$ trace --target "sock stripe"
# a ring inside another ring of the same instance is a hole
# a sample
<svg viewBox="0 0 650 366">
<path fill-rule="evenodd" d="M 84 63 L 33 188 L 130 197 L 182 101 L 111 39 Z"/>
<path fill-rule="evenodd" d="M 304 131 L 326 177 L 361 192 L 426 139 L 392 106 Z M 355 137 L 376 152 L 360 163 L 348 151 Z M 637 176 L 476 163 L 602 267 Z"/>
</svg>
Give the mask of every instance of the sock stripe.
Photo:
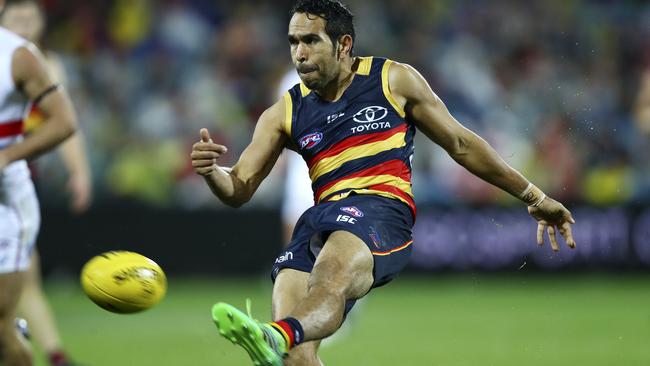
<svg viewBox="0 0 650 366">
<path fill-rule="evenodd" d="M 286 322 L 282 321 L 277 321 L 279 322 L 271 322 L 270 325 L 275 329 L 284 337 L 287 344 L 288 349 L 289 349 L 293 346 L 294 342 L 293 332 L 290 327 Z"/>
</svg>

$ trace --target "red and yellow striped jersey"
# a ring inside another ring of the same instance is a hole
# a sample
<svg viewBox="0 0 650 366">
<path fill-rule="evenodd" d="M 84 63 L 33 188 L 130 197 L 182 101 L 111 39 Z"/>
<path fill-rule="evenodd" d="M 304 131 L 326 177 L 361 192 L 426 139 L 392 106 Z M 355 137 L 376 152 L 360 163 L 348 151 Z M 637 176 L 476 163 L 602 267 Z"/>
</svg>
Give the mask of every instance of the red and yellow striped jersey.
<svg viewBox="0 0 650 366">
<path fill-rule="evenodd" d="M 391 95 L 388 83 L 388 70 L 392 60 L 375 57 L 362 57 L 352 82 L 339 100 L 332 102 L 325 101 L 302 84 L 297 84 L 284 95 L 286 110 L 285 131 L 291 138 L 292 148 L 301 154 L 309 168 L 315 204 L 345 198 L 353 192 L 357 194 L 373 194 L 399 200 L 409 206 L 414 215 L 416 211 L 411 188 L 411 159 L 414 148 L 413 139 L 416 127 L 405 119 L 405 113 Z"/>
</svg>

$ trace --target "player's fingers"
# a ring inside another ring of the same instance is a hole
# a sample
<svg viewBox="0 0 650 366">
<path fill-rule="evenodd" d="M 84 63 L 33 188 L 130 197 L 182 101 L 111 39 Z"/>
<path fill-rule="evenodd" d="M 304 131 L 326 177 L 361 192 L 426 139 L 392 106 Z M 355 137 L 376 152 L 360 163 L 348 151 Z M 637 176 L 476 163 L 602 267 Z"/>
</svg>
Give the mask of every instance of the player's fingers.
<svg viewBox="0 0 650 366">
<path fill-rule="evenodd" d="M 193 145 L 193 151 L 213 151 L 218 153 L 223 154 L 227 152 L 227 148 L 225 146 L 217 144 L 210 142 L 198 142 Z"/>
<path fill-rule="evenodd" d="M 201 141 L 204 142 L 212 142 L 209 132 L 206 128 L 202 128 L 201 130 L 200 128 L 200 133 Z"/>
<path fill-rule="evenodd" d="M 547 230 L 551 245 L 553 251 L 559 251 L 559 246 L 557 241 L 556 230 L 554 226 L 550 225 L 547 228 Z"/>
<path fill-rule="evenodd" d="M 196 168 L 205 167 L 212 167 L 212 164 L 213 166 L 215 162 L 214 159 L 200 159 L 196 160 L 192 160 L 192 166 Z"/>
<path fill-rule="evenodd" d="M 212 151 L 206 151 L 194 150 L 196 151 L 192 151 L 191 156 L 192 159 L 215 159 L 220 157 L 220 154 L 216 152 Z"/>
<path fill-rule="evenodd" d="M 544 242 L 543 239 L 544 230 L 546 226 L 546 222 L 544 221 L 540 221 L 538 222 L 537 235 L 537 244 L 541 246 L 542 246 Z"/>
<path fill-rule="evenodd" d="M 572 224 L 575 224 L 575 221 L 572 216 L 570 212 L 571 211 L 565 210 L 564 214 L 563 215 L 564 220 L 565 220 Z"/>
<path fill-rule="evenodd" d="M 565 240 L 567 244 L 571 249 L 575 249 L 576 245 L 575 241 L 572 235 L 571 225 L 567 222 L 565 222 L 559 227 L 560 233 L 563 237 Z"/>
</svg>

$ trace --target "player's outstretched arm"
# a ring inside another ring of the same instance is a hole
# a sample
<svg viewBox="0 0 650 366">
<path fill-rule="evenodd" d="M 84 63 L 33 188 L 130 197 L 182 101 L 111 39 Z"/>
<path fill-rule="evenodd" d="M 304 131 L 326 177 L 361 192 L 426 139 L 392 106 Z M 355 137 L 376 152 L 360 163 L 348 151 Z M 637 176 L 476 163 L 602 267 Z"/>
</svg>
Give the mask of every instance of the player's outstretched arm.
<svg viewBox="0 0 650 366">
<path fill-rule="evenodd" d="M 0 169 L 15 161 L 26 159 L 32 159 L 56 146 L 74 133 L 77 125 L 76 118 L 71 102 L 66 92 L 54 83 L 41 53 L 36 47 L 30 44 L 15 51 L 12 60 L 12 76 L 16 86 L 20 90 L 38 106 L 44 118 L 44 125 L 31 134 L 23 141 L 12 145 L 0 151 Z"/>
<path fill-rule="evenodd" d="M 217 159 L 227 152 L 227 148 L 212 141 L 207 129 L 201 129 L 200 134 L 201 140 L 193 145 L 191 156 L 193 166 L 196 173 L 203 176 L 213 193 L 224 203 L 233 207 L 238 207 L 249 201 L 263 180 L 269 173 L 277 160 L 285 144 L 286 136 L 282 128 L 282 124 L 285 117 L 285 110 L 284 101 L 279 101 L 263 113 L 259 119 L 251 142 L 241 155 L 237 163 L 231 168 L 225 168 L 217 165 Z"/>
<path fill-rule="evenodd" d="M 538 245 L 543 243 L 542 232 L 547 229 L 553 250 L 559 250 L 556 237 L 557 230 L 563 235 L 570 249 L 575 247 L 570 225 L 574 223 L 570 213 L 562 204 L 545 195 L 541 190 L 533 185 L 517 171 L 508 165 L 486 141 L 459 123 L 449 112 L 443 103 L 431 89 L 425 79 L 413 68 L 405 64 L 393 63 L 389 71 L 389 85 L 393 96 L 404 109 L 408 119 L 414 122 L 418 128 L 433 141 L 445 149 L 453 159 L 475 175 L 517 197 L 528 205 L 530 214 L 538 221 Z"/>
</svg>

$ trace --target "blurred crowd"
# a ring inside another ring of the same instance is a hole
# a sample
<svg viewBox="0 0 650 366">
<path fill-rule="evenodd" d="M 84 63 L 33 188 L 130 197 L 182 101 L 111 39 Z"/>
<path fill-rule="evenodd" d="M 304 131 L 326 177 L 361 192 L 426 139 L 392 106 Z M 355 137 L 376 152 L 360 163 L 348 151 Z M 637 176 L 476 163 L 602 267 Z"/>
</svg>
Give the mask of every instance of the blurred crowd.
<svg viewBox="0 0 650 366">
<path fill-rule="evenodd" d="M 650 89 L 650 76 L 643 77 L 646 68 L 650 71 L 650 6 L 641 1 L 575 0 L 522 1 L 514 0 L 476 1 L 428 0 L 374 1 L 348 0 L 357 26 L 356 55 L 377 55 L 412 64 L 423 74 L 457 119 L 489 141 L 509 162 L 554 197 L 569 202 L 606 205 L 650 203 L 650 125 L 641 111 L 650 98 L 642 98 L 643 79 Z M 286 33 L 292 1 L 136 0 L 91 1 L 73 0 L 45 0 L 49 23 L 43 46 L 58 53 L 65 64 L 71 92 L 87 139 L 98 205 L 131 200 L 162 207 L 221 207 L 190 168 L 189 153 L 201 127 L 208 127 L 214 139 L 230 148 L 222 163 L 230 166 L 248 143 L 258 115 L 276 99 L 279 80 L 292 69 Z M 513 200 L 463 171 L 444 152 L 419 135 L 414 162 L 414 189 L 418 203 L 510 204 Z M 283 172 L 281 164 L 263 185 L 252 205 L 276 205 L 281 200 Z M 47 177 L 43 200 L 56 202 L 57 162 L 41 165 Z"/>
</svg>

